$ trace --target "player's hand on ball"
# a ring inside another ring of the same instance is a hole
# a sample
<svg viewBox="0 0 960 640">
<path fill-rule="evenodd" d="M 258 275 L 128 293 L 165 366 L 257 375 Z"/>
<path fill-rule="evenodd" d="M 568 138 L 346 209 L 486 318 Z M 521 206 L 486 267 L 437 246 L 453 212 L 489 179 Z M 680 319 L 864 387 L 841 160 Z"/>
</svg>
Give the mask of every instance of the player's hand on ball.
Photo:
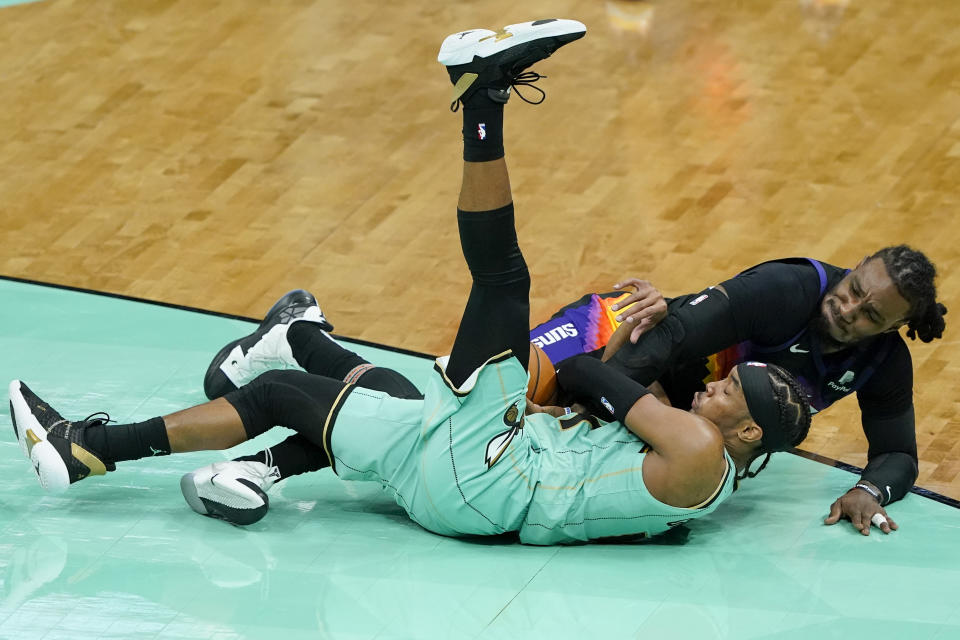
<svg viewBox="0 0 960 640">
<path fill-rule="evenodd" d="M 828 525 L 836 524 L 840 519 L 849 519 L 855 528 L 863 535 L 868 536 L 871 528 L 871 524 L 876 524 L 886 535 L 899 528 L 897 523 L 891 519 L 875 498 L 865 491 L 853 487 L 831 505 L 829 515 L 823 522 Z"/>
<path fill-rule="evenodd" d="M 632 343 L 636 343 L 642 334 L 660 322 L 667 315 L 667 305 L 660 291 L 648 281 L 635 278 L 626 278 L 613 286 L 617 290 L 627 287 L 632 287 L 635 291 L 629 296 L 611 307 L 615 311 L 623 311 L 615 318 L 619 321 L 632 326 L 629 338 Z"/>
</svg>

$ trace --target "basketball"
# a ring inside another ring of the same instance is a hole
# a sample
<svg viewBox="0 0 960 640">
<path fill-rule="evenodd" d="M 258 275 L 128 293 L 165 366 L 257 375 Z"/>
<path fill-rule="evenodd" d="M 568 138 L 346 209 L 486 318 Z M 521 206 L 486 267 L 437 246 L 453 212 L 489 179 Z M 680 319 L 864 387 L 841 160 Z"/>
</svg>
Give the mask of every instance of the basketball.
<svg viewBox="0 0 960 640">
<path fill-rule="evenodd" d="M 527 398 L 537 404 L 548 404 L 556 391 L 557 386 L 555 368 L 546 353 L 534 343 L 530 343 L 530 354 L 528 366 L 529 377 L 527 393 Z"/>
</svg>

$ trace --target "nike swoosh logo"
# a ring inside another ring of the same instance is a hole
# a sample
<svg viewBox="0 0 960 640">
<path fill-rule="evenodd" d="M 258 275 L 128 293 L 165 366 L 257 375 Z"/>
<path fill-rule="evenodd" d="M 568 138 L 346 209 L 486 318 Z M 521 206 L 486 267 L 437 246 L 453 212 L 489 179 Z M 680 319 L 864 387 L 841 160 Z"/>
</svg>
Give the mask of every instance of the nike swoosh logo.
<svg viewBox="0 0 960 640">
<path fill-rule="evenodd" d="M 799 344 L 795 344 L 790 347 L 789 351 L 793 353 L 809 353 L 809 351 L 808 350 L 804 350 L 799 348 Z"/>
</svg>

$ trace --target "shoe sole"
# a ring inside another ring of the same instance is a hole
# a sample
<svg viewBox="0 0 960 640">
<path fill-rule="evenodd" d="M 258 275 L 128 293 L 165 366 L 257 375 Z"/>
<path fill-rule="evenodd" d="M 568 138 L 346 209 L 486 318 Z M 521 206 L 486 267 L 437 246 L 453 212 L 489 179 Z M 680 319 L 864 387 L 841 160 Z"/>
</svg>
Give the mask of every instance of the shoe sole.
<svg viewBox="0 0 960 640">
<path fill-rule="evenodd" d="M 213 358 L 204 377 L 204 393 L 211 400 L 221 397 L 227 393 L 237 389 L 233 382 L 221 371 L 220 367 L 238 345 L 252 337 L 265 333 L 264 328 L 270 325 L 278 315 L 290 307 L 318 305 L 314 296 L 305 290 L 297 289 L 288 292 L 277 301 L 268 311 L 257 329 L 252 333 L 230 342 L 221 349 Z M 324 329 L 330 331 L 333 327 L 327 323 Z"/>
<path fill-rule="evenodd" d="M 200 514 L 206 516 L 210 515 L 203 502 L 199 496 L 196 484 L 196 480 L 197 472 L 191 472 L 181 476 L 180 487 L 184 498 L 191 509 Z"/>
<path fill-rule="evenodd" d="M 237 499 L 237 493 L 222 489 L 212 481 L 216 474 L 209 480 L 201 481 L 205 483 L 205 490 L 211 493 L 211 500 L 200 495 L 197 478 L 201 473 L 194 471 L 182 476 L 180 484 L 183 496 L 187 503 L 196 513 L 216 519 L 222 520 L 234 525 L 245 526 L 256 523 L 265 516 L 269 508 L 269 498 L 261 489 L 246 479 L 237 480 L 263 501 L 262 506 L 251 508 L 237 508 L 225 504 L 226 500 Z"/>
<path fill-rule="evenodd" d="M 48 491 L 59 492 L 69 487 L 70 483 L 67 467 L 61 456 L 47 438 L 47 432 L 32 413 L 23 395 L 20 387 L 22 383 L 18 380 L 13 380 L 8 387 L 9 395 L 10 413 L 21 448 L 25 456 L 30 462 L 41 486 Z"/>
<path fill-rule="evenodd" d="M 583 36 L 586 31 L 586 26 L 576 20 L 554 19 L 547 21 L 535 21 L 505 26 L 501 31 L 512 33 L 510 37 L 499 40 L 493 38 L 487 42 L 465 41 L 461 39 L 462 32 L 450 35 L 442 43 L 438 57 L 438 61 L 448 67 L 470 63 L 476 58 L 485 59 L 517 46 L 542 40 L 551 40 L 557 45 L 548 51 L 547 56 L 560 47 Z M 488 30 L 472 30 L 476 32 L 484 32 L 488 38 L 496 33 Z"/>
<path fill-rule="evenodd" d="M 16 395 L 21 401 L 25 403 L 20 390 L 20 380 L 13 380 L 8 387 L 8 395 L 11 421 L 14 432 L 24 457 L 29 458 L 29 453 L 26 441 L 24 428 L 18 428 L 18 419 L 17 421 L 13 400 Z"/>
</svg>

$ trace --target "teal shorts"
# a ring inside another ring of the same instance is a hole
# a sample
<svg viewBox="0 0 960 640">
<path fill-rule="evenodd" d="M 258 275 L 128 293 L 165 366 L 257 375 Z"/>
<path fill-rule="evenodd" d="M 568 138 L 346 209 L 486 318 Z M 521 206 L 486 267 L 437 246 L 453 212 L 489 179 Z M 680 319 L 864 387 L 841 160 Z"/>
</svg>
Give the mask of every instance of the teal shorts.
<svg viewBox="0 0 960 640">
<path fill-rule="evenodd" d="M 377 481 L 391 493 L 412 519 L 430 531 L 446 535 L 492 535 L 519 530 L 535 489 L 536 457 L 524 435 L 527 373 L 509 351 L 492 358 L 475 371 L 459 390 L 445 376 L 446 357 L 438 359 L 428 381 L 423 400 L 395 399 L 384 393 L 352 387 L 344 392 L 324 429 L 327 451 L 336 473 L 344 480 Z"/>
</svg>

